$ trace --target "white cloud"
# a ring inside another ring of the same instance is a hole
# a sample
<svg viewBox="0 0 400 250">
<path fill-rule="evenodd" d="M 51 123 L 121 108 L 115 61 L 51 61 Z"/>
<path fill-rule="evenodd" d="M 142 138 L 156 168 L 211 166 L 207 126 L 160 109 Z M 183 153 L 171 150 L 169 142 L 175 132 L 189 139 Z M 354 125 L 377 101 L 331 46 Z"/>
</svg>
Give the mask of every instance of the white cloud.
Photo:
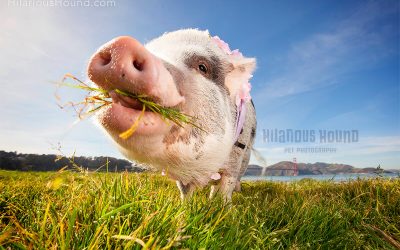
<svg viewBox="0 0 400 250">
<path fill-rule="evenodd" d="M 279 68 L 266 82 L 265 87 L 254 94 L 258 105 L 271 106 L 290 101 L 294 95 L 340 83 L 346 74 L 367 69 L 383 59 L 399 53 L 393 46 L 387 46 L 394 41 L 398 41 L 398 30 L 394 23 L 392 27 L 386 22 L 380 22 L 381 18 L 398 15 L 398 10 L 386 2 L 370 2 L 360 5 L 359 9 L 343 19 L 334 22 L 325 30 L 312 35 L 300 42 L 295 42 L 290 48 L 286 56 L 275 61 L 274 68 Z M 380 162 L 384 168 L 400 168 L 400 136 L 361 137 L 359 143 L 328 145 L 330 144 L 293 144 L 261 144 L 259 149 L 270 164 L 285 160 L 291 160 L 295 155 L 299 162 L 317 162 L 315 161 L 345 163 L 360 167 L 376 167 Z M 360 116 L 358 111 L 362 110 L 365 114 L 379 113 L 382 100 L 386 101 L 387 95 L 383 97 L 379 95 L 370 100 L 368 106 L 356 107 L 351 110 L 341 111 L 335 116 L 313 125 L 330 128 L 334 123 L 336 127 L 367 123 L 379 126 L 379 121 L 371 121 L 371 117 L 367 115 Z M 296 124 L 302 126 L 301 122 L 318 103 L 317 99 L 314 106 L 299 106 L 299 114 L 295 114 L 296 121 L 291 117 L 287 120 L 288 114 L 279 111 L 275 112 L 265 120 L 260 120 L 264 124 L 281 124 L 284 128 L 285 124 Z M 313 153 L 293 154 L 284 152 L 286 147 L 337 147 L 337 153 Z"/>
<path fill-rule="evenodd" d="M 51 7 L 7 7 L 7 1 L 2 1 L 0 5 L 0 53 L 3 57 L 0 61 L 0 80 L 2 95 L 0 99 L 0 114 L 2 118 L 0 125 L 0 150 L 6 150 L 36 153 L 55 153 L 50 144 L 60 143 L 67 153 L 72 153 L 75 149 L 78 155 L 105 155 L 122 157 L 104 134 L 89 121 L 84 121 L 77 126 L 71 127 L 76 118 L 72 112 L 66 112 L 58 108 L 54 94 L 54 87 L 50 82 L 60 80 L 65 73 L 71 73 L 82 79 L 86 79 L 85 68 L 88 59 L 98 46 L 118 35 L 135 34 L 140 37 L 148 23 L 148 18 L 143 18 L 143 14 L 139 3 L 127 8 L 128 4 L 116 3 L 116 8 L 73 8 Z M 64 95 L 64 100 L 74 99 L 72 91 Z M 135 17 L 135 29 L 132 28 L 131 17 Z M 156 24 L 159 20 L 153 16 L 150 20 Z"/>
<path fill-rule="evenodd" d="M 3 94 L 0 100 L 0 114 L 2 118 L 0 125 L 0 149 L 27 152 L 36 152 L 40 153 L 51 152 L 51 148 L 49 142 L 54 143 L 61 141 L 69 147 L 73 147 L 70 139 L 62 141 L 66 130 L 74 120 L 73 114 L 64 112 L 57 107 L 54 95 L 54 86 L 49 82 L 60 80 L 63 75 L 73 69 L 75 74 L 79 74 L 84 68 L 85 62 L 96 45 L 92 44 L 90 37 L 84 39 L 76 37 L 76 29 L 73 25 L 80 20 L 71 20 L 67 22 L 58 16 L 61 12 L 51 8 L 6 8 L 0 10 L 1 21 L 0 26 L 0 53 L 3 57 L 0 61 L 0 82 Z M 95 144 L 85 141 L 86 138 L 79 143 L 75 140 L 75 147 L 86 149 Z M 100 131 L 96 131 L 98 137 L 103 137 Z M 81 132 L 81 140 L 85 136 Z M 82 29 L 84 24 L 80 23 Z"/>
<path fill-rule="evenodd" d="M 0 22 L 0 52 L 2 56 L 0 63 L 1 70 L 0 77 L 3 91 L 7 94 L 0 101 L 1 106 L 23 102 L 34 99 L 35 105 L 49 100 L 48 96 L 52 96 L 52 91 L 49 83 L 50 79 L 57 80 L 63 76 L 59 72 L 75 66 L 82 67 L 84 63 L 83 56 L 71 58 L 70 55 L 77 51 L 90 51 L 88 44 L 90 41 L 83 39 L 77 39 L 72 28 L 61 21 L 51 9 L 47 8 L 9 8 L 2 13 L 2 22 Z"/>
</svg>

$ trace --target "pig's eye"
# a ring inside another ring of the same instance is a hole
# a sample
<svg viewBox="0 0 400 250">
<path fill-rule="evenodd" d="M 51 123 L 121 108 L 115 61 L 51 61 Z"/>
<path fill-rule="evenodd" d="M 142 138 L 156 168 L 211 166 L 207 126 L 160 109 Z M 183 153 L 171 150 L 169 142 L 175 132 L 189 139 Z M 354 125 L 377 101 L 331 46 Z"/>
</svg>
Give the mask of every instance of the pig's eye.
<svg viewBox="0 0 400 250">
<path fill-rule="evenodd" d="M 199 70 L 205 74 L 207 74 L 208 70 L 206 65 L 204 64 L 199 64 L 198 66 Z"/>
</svg>

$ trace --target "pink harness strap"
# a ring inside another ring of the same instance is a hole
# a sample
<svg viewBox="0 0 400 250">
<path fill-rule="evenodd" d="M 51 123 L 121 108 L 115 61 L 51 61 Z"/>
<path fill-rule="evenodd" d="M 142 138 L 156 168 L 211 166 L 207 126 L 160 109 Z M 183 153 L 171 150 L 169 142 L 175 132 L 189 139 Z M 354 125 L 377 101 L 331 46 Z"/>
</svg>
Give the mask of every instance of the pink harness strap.
<svg viewBox="0 0 400 250">
<path fill-rule="evenodd" d="M 253 76 L 248 74 L 248 78 L 240 87 L 239 92 L 236 100 L 237 110 L 234 139 L 234 145 L 235 145 L 243 149 L 247 146 L 241 143 L 237 142 L 244 125 L 246 113 L 246 102 L 251 100 L 250 94 L 251 84 L 247 81 Z M 240 53 L 237 49 L 232 51 L 229 47 L 229 45 L 217 36 L 209 37 L 216 43 L 218 47 L 224 51 L 227 55 L 237 57 L 243 57 L 242 53 Z"/>
</svg>

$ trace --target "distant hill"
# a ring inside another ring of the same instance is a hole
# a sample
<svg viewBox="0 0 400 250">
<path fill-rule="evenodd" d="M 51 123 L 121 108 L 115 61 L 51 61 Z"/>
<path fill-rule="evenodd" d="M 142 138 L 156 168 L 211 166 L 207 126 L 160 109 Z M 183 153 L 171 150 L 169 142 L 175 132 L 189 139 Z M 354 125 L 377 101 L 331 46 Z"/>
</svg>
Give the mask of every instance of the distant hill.
<svg viewBox="0 0 400 250">
<path fill-rule="evenodd" d="M 356 168 L 350 165 L 345 164 L 329 163 L 317 162 L 315 163 L 297 163 L 298 170 L 300 175 L 311 175 L 334 174 L 361 173 L 374 173 L 376 170 L 376 168 Z M 267 167 L 266 170 L 257 165 L 250 165 L 244 175 L 253 175 L 257 176 L 261 175 L 272 176 L 289 176 L 293 175 L 293 162 L 287 161 L 282 161 Z M 391 172 L 393 171 L 383 170 L 385 172 Z"/>
<path fill-rule="evenodd" d="M 40 155 L 36 154 L 23 154 L 15 152 L 10 152 L 0 151 L 0 169 L 26 171 L 57 171 L 67 166 L 68 169 L 76 169 L 81 166 L 83 170 L 97 171 L 106 171 L 115 172 L 124 171 L 141 172 L 143 169 L 126 160 L 109 157 L 92 157 L 76 156 L 72 159 L 52 154 L 44 154 Z"/>
<path fill-rule="evenodd" d="M 0 151 L 0 169 L 26 171 L 57 171 L 66 166 L 70 169 L 75 169 L 70 159 L 52 154 L 25 154 L 14 152 Z M 78 166 L 91 171 L 107 171 L 106 164 L 108 160 L 108 171 L 113 172 L 127 171 L 136 172 L 141 172 L 146 169 L 140 166 L 123 159 L 119 159 L 111 157 L 95 157 L 75 156 L 72 161 Z M 334 164 L 318 162 L 314 163 L 297 163 L 299 175 L 341 174 L 344 173 L 373 173 L 377 168 L 356 168 L 350 165 L 342 164 Z M 293 175 L 293 163 L 289 161 L 282 161 L 264 169 L 257 165 L 250 165 L 244 175 L 261 176 L 259 175 L 278 176 L 288 176 Z M 386 172 L 400 173 L 400 170 L 382 170 Z"/>
</svg>

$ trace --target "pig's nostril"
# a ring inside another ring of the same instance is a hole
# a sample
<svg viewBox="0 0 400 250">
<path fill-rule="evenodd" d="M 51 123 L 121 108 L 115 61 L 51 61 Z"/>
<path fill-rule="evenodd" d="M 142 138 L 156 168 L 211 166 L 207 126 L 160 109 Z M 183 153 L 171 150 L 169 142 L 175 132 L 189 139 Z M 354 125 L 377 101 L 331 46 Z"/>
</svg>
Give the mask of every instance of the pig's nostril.
<svg viewBox="0 0 400 250">
<path fill-rule="evenodd" d="M 133 63 L 134 68 L 138 70 L 138 71 L 142 71 L 143 69 L 143 64 L 135 60 Z"/>
<path fill-rule="evenodd" d="M 102 66 L 108 65 L 111 61 L 111 53 L 106 52 L 104 53 L 100 53 L 100 59 L 101 59 L 100 61 Z"/>
</svg>

